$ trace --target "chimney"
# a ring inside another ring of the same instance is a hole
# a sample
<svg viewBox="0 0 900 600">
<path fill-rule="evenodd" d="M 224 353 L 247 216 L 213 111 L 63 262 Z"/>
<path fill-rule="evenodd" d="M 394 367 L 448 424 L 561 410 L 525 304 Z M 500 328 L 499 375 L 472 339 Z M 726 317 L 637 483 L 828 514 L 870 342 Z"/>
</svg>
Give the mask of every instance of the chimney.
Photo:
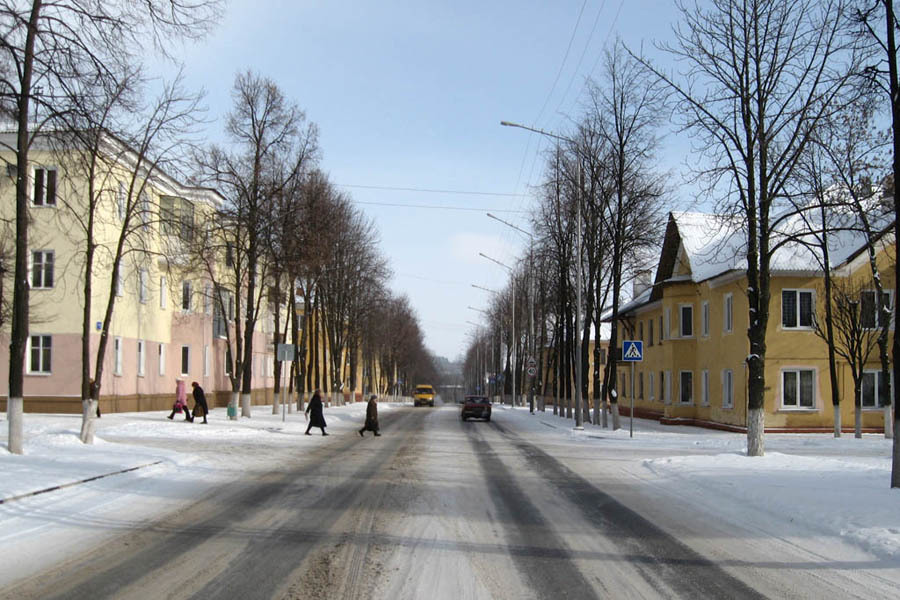
<svg viewBox="0 0 900 600">
<path fill-rule="evenodd" d="M 633 288 L 633 298 L 637 298 L 642 293 L 651 287 L 651 280 L 650 278 L 651 274 L 649 270 L 638 270 L 635 274 L 632 284 Z"/>
</svg>

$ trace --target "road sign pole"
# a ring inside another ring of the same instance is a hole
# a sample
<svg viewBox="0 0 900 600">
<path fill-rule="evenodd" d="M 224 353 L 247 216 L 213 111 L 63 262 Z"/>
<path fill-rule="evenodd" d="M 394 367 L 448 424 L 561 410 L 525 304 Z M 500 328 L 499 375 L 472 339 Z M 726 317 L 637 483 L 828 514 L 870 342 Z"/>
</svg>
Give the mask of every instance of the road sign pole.
<svg viewBox="0 0 900 600">
<path fill-rule="evenodd" d="M 632 360 L 631 365 L 631 372 L 630 405 L 630 437 L 634 438 L 633 437 L 633 431 L 634 409 L 634 397 L 635 393 L 634 382 L 635 382 L 634 375 L 634 363 Z"/>
</svg>

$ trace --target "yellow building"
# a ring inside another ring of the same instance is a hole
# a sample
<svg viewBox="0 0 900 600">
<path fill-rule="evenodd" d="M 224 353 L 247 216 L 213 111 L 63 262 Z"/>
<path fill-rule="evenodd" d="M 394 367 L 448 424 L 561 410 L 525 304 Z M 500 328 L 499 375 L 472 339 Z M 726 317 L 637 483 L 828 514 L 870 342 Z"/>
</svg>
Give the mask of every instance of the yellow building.
<svg viewBox="0 0 900 600">
<path fill-rule="evenodd" d="M 630 384 L 629 366 L 619 363 L 619 408 L 625 413 L 633 397 L 636 415 L 660 419 L 664 423 L 694 424 L 744 432 L 747 418 L 747 370 L 749 311 L 747 296 L 746 259 L 741 251 L 745 233 L 716 216 L 697 213 L 671 213 L 669 219 L 653 285 L 636 293 L 634 299 L 619 309 L 620 339 L 643 339 L 644 361 L 635 364 L 635 389 Z M 827 345 L 815 332 L 815 320 L 824 323 L 823 272 L 816 252 L 798 242 L 788 242 L 773 253 L 765 370 L 765 422 L 767 431 L 831 431 L 834 423 Z M 867 254 L 861 233 L 843 232 L 832 237 L 830 262 L 836 281 L 854 280 L 862 286 L 861 321 L 873 329 L 878 316 L 874 310 L 874 288 Z M 866 363 L 862 398 L 864 431 L 883 431 L 883 410 L 877 384 L 880 366 L 876 349 Z M 854 416 L 854 386 L 848 362 L 837 356 L 837 367 L 842 429 L 852 429 Z M 885 291 L 894 289 L 893 263 L 895 254 L 893 239 L 884 236 L 877 248 L 878 267 Z"/>
</svg>

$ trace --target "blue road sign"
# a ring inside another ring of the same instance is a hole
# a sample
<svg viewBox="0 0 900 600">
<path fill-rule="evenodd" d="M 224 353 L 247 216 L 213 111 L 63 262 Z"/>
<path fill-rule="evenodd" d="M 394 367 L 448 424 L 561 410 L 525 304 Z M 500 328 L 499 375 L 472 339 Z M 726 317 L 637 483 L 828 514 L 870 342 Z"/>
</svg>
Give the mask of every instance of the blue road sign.
<svg viewBox="0 0 900 600">
<path fill-rule="evenodd" d="M 643 355 L 643 341 L 625 340 L 623 343 L 623 351 L 622 358 L 623 362 L 641 362 Z"/>
</svg>

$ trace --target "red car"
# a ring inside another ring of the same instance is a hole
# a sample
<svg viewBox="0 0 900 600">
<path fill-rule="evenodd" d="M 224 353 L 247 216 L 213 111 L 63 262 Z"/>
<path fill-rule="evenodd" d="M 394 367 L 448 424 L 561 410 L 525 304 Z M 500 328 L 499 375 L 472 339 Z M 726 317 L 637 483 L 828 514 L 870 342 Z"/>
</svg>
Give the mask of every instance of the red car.
<svg viewBox="0 0 900 600">
<path fill-rule="evenodd" d="M 464 422 L 470 418 L 481 418 L 487 421 L 491 421 L 491 402 L 489 398 L 485 396 L 480 396 L 473 395 L 466 396 L 461 410 L 461 418 Z"/>
</svg>

